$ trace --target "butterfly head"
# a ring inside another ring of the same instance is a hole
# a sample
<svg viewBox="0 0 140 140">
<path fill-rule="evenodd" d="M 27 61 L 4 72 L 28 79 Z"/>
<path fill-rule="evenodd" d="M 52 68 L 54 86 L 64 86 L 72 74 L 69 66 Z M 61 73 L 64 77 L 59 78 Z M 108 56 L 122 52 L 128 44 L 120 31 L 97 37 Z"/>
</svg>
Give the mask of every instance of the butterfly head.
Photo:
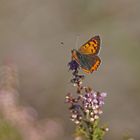
<svg viewBox="0 0 140 140">
<path fill-rule="evenodd" d="M 72 59 L 78 61 L 78 59 L 77 55 L 78 51 L 75 49 L 74 49 L 71 51 L 72 55 Z"/>
</svg>

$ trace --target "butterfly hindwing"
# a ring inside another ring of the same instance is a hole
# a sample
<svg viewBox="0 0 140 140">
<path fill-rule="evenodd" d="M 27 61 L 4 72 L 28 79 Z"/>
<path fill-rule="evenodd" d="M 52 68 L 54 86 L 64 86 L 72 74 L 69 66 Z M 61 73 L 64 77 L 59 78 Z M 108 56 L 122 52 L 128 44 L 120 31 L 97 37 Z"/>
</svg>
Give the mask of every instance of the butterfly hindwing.
<svg viewBox="0 0 140 140">
<path fill-rule="evenodd" d="M 74 49 L 73 55 L 74 59 L 78 62 L 76 63 L 80 63 L 79 64 L 83 70 L 84 71 L 87 73 L 91 73 L 96 70 L 97 70 L 97 69 L 99 66 L 101 62 L 100 58 L 96 55 L 91 55 L 83 54 L 75 50 Z"/>
<path fill-rule="evenodd" d="M 98 36 L 96 36 L 92 38 L 83 45 L 80 47 L 78 51 L 83 54 L 98 54 L 100 47 L 100 37 Z"/>
</svg>

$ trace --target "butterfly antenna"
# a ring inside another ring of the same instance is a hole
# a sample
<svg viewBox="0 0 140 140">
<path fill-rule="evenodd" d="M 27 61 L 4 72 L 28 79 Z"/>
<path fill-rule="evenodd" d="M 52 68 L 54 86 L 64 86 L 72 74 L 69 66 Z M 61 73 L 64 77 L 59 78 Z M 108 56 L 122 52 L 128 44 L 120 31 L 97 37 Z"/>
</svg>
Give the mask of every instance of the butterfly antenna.
<svg viewBox="0 0 140 140">
<path fill-rule="evenodd" d="M 79 37 L 79 35 L 77 35 L 76 40 L 75 49 L 78 49 Z"/>
</svg>

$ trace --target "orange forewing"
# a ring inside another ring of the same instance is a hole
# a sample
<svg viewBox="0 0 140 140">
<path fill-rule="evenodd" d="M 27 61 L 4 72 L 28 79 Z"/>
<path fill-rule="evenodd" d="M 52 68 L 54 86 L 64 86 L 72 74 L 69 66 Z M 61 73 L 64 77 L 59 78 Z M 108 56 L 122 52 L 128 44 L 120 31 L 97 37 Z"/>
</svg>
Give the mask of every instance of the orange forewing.
<svg viewBox="0 0 140 140">
<path fill-rule="evenodd" d="M 98 36 L 96 36 L 92 38 L 83 45 L 80 47 L 78 51 L 81 53 L 86 54 L 97 54 L 99 52 L 100 46 L 100 37 Z"/>
</svg>

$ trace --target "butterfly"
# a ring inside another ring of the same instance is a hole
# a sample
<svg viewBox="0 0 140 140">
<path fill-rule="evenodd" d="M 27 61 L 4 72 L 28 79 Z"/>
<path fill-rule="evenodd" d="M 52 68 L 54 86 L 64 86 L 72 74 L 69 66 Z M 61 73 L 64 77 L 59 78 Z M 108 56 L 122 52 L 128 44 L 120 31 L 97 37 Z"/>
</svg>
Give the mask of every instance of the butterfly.
<svg viewBox="0 0 140 140">
<path fill-rule="evenodd" d="M 95 36 L 89 40 L 77 50 L 75 49 L 72 50 L 72 59 L 76 61 L 80 66 L 84 72 L 88 73 L 92 73 L 92 72 L 97 70 L 101 62 L 101 60 L 98 55 L 100 48 L 100 38 L 99 36 Z"/>
</svg>

